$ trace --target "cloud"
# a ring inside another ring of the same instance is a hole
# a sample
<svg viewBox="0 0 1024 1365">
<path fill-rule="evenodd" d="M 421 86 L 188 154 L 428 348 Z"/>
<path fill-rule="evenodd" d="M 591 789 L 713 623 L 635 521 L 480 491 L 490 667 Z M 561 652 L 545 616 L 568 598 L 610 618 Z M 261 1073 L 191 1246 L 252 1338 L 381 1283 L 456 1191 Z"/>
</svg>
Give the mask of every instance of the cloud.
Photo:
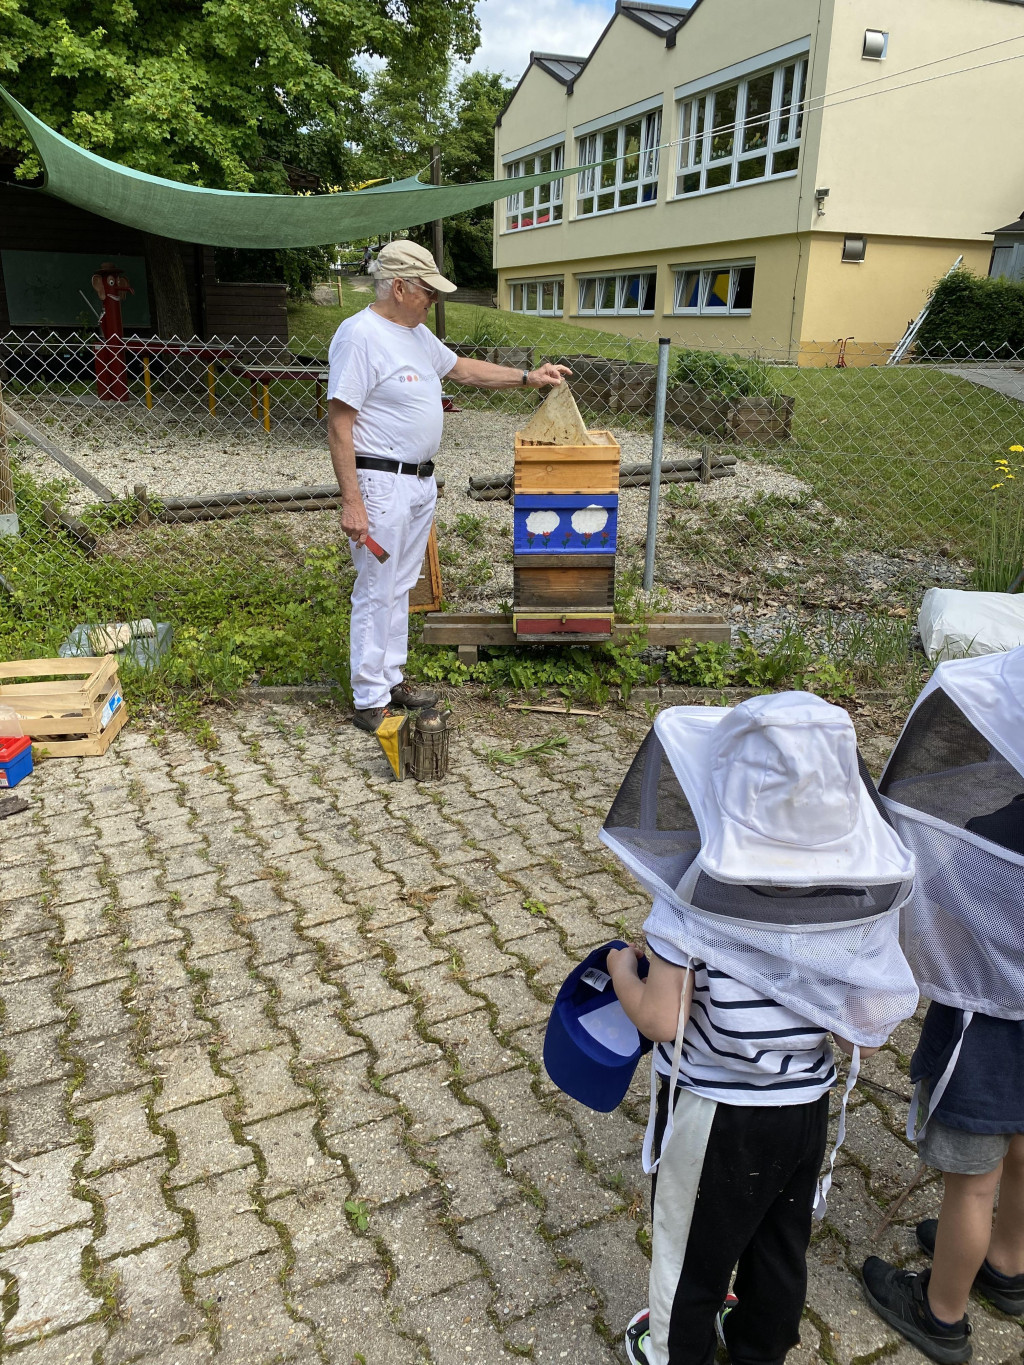
<svg viewBox="0 0 1024 1365">
<path fill-rule="evenodd" d="M 528 66 L 530 50 L 582 56 L 588 54 L 614 10 L 614 0 L 481 0 L 478 6 L 482 41 L 470 64 L 471 69 L 488 69 L 501 71 L 513 80 L 518 80 Z"/>
</svg>

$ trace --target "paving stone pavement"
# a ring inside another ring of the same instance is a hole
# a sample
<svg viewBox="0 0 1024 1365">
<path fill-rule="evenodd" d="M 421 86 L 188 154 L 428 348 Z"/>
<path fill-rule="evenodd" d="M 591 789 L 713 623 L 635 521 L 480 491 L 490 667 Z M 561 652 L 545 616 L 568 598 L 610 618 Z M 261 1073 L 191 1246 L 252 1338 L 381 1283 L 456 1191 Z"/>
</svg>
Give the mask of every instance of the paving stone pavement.
<svg viewBox="0 0 1024 1365">
<path fill-rule="evenodd" d="M 647 1077 L 639 1075 L 619 1112 L 596 1116 L 558 1095 L 539 1066 L 544 1023 L 553 993 L 572 963 L 598 942 L 639 931 L 647 903 L 598 842 L 597 829 L 648 721 L 636 712 L 581 718 L 524 716 L 474 703 L 464 710 L 449 779 L 434 786 L 392 782 L 374 744 L 329 709 L 283 704 L 215 714 L 205 745 L 153 723 L 130 726 L 103 759 L 46 761 L 25 789 L 33 810 L 3 826 L 0 850 L 0 996 L 2 1000 L 0 1231 L 4 1355 L 19 1365 L 323 1362 L 327 1365 L 489 1365 L 529 1358 L 542 1365 L 609 1365 L 620 1360 L 624 1323 L 646 1299 L 647 1185 L 639 1165 Z M 815 1233 L 800 1365 L 864 1365 L 879 1357 L 917 1357 L 864 1306 L 854 1271 L 871 1250 L 914 1264 L 913 1222 L 937 1210 L 937 1185 L 926 1179 L 880 1232 L 884 1215 L 917 1166 L 903 1133 L 914 1022 L 865 1067 L 825 1224 Z M 1021 1360 L 1022 1326 L 975 1302 L 975 1348 L 979 1365 Z M 485 751 L 553 731 L 569 736 L 564 751 L 506 767 Z M 860 717 L 863 744 L 878 760 L 893 722 Z"/>
</svg>

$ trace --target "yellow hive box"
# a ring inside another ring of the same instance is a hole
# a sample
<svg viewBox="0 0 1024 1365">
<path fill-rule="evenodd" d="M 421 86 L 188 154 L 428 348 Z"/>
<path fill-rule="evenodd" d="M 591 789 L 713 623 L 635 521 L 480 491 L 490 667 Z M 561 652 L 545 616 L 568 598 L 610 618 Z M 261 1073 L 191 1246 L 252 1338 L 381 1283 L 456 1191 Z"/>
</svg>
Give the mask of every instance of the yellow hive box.
<svg viewBox="0 0 1024 1365">
<path fill-rule="evenodd" d="M 619 487 L 620 447 L 609 431 L 595 430 L 589 433 L 597 445 L 561 446 L 524 441 L 518 432 L 515 437 L 514 490 L 516 494 L 617 494 Z"/>
</svg>

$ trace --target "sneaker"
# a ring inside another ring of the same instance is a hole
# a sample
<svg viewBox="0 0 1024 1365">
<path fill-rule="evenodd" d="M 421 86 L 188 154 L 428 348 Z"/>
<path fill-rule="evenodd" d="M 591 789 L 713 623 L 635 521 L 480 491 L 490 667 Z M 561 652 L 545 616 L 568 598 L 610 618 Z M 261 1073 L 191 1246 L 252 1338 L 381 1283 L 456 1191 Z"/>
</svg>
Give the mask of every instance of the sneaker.
<svg viewBox="0 0 1024 1365">
<path fill-rule="evenodd" d="M 724 1323 L 727 1316 L 738 1303 L 736 1295 L 730 1291 L 727 1295 L 724 1304 L 716 1316 L 715 1324 L 718 1337 L 723 1348 L 728 1349 L 724 1333 Z"/>
<path fill-rule="evenodd" d="M 355 710 L 353 718 L 353 725 L 357 728 L 371 734 L 375 733 L 385 718 L 398 714 L 388 706 L 374 708 L 370 708 L 362 710 Z"/>
<path fill-rule="evenodd" d="M 877 1314 L 939 1365 L 960 1365 L 970 1359 L 972 1352 L 970 1340 L 971 1326 L 966 1315 L 956 1324 L 949 1326 L 940 1323 L 933 1315 L 928 1305 L 926 1292 L 930 1272 L 917 1273 L 900 1270 L 878 1257 L 872 1256 L 863 1263 L 862 1276 L 866 1298 Z"/>
<path fill-rule="evenodd" d="M 625 1335 L 625 1344 L 627 1357 L 632 1365 L 648 1365 L 649 1319 L 649 1308 L 644 1308 L 635 1314 L 627 1327 Z"/>
<path fill-rule="evenodd" d="M 391 704 L 396 707 L 408 709 L 425 709 L 436 706 L 437 698 L 436 693 L 424 689 L 419 689 L 404 681 L 391 689 Z"/>
<path fill-rule="evenodd" d="M 986 1258 L 974 1281 L 974 1288 L 987 1300 L 1003 1312 L 1011 1316 L 1024 1316 L 1024 1274 L 1007 1276 L 991 1267 Z M 916 1225 L 916 1236 L 919 1247 L 930 1257 L 934 1255 L 938 1219 L 926 1219 Z"/>
</svg>

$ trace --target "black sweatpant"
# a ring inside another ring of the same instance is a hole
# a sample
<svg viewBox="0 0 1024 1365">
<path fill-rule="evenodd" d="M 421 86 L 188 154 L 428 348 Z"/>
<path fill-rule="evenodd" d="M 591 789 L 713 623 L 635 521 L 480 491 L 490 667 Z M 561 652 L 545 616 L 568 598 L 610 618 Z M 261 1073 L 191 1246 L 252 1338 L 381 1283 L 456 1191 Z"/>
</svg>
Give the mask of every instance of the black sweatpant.
<svg viewBox="0 0 1024 1365">
<path fill-rule="evenodd" d="M 790 1106 L 748 1107 L 718 1103 L 712 1120 L 678 1283 L 673 1296 L 668 1338 L 670 1365 L 711 1365 L 716 1351 L 715 1317 L 723 1304 L 734 1267 L 737 1271 L 734 1289 L 739 1304 L 726 1317 L 724 1331 L 732 1365 L 779 1365 L 798 1340 L 807 1282 L 806 1258 L 816 1188 L 827 1139 L 828 1095 L 810 1103 Z M 667 1115 L 668 1084 L 660 1081 L 655 1148 L 659 1150 Z M 652 1207 L 657 1195 L 656 1176 L 652 1189 Z"/>
</svg>

